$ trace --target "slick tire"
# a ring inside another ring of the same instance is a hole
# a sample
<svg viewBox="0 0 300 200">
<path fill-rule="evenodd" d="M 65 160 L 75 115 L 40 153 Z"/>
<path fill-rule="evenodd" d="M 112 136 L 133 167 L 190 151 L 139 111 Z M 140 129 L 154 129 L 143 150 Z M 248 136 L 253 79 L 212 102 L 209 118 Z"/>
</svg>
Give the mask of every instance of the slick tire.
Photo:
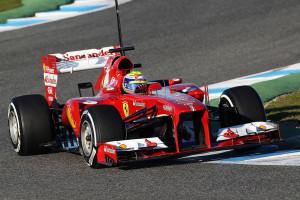
<svg viewBox="0 0 300 200">
<path fill-rule="evenodd" d="M 50 110 L 47 103 L 45 99 L 42 95 L 26 95 L 22 96 L 13 98 L 9 106 L 8 111 L 8 122 L 10 137 L 14 150 L 20 155 L 30 155 L 42 153 L 44 149 L 40 146 L 53 140 L 54 136 L 53 127 L 53 121 L 51 115 Z"/>
<path fill-rule="evenodd" d="M 119 113 L 116 108 L 110 105 L 101 105 L 97 106 L 93 106 L 84 111 L 81 117 L 81 128 L 79 140 L 80 150 L 85 160 L 89 166 L 93 168 L 97 166 L 97 152 L 98 148 L 97 144 L 111 141 L 124 140 L 125 138 L 125 128 L 124 123 Z"/>
<path fill-rule="evenodd" d="M 248 86 L 237 86 L 239 87 L 229 88 L 223 92 L 220 98 L 219 109 L 220 113 L 221 127 L 227 127 L 247 123 L 258 121 L 266 121 L 266 117 L 264 107 L 262 101 L 257 93 L 252 87 Z"/>
</svg>

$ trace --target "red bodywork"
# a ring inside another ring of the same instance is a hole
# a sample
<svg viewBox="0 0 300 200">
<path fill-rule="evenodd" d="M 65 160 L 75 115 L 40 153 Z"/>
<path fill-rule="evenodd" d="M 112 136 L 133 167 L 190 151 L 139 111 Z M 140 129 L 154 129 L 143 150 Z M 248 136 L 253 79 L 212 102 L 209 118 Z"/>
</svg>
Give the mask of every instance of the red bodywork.
<svg viewBox="0 0 300 200">
<path fill-rule="evenodd" d="M 92 97 L 85 97 L 73 98 L 67 101 L 63 107 L 61 115 L 61 121 L 64 126 L 72 128 L 74 135 L 78 138 L 80 135 L 80 120 L 82 112 L 89 107 L 102 104 L 113 105 L 119 112 L 123 119 L 144 108 L 157 107 L 157 116 L 170 116 L 173 123 L 173 132 L 175 140 L 175 147 L 174 151 L 167 151 L 163 150 L 155 151 L 148 151 L 135 152 L 134 156 L 143 159 L 166 156 L 191 154 L 214 149 L 241 145 L 245 144 L 249 141 L 256 141 L 253 143 L 264 142 L 270 142 L 274 140 L 274 137 L 269 137 L 265 135 L 242 138 L 237 138 L 222 142 L 212 145 L 209 124 L 209 116 L 207 107 L 202 103 L 206 93 L 193 84 L 182 84 L 180 79 L 175 79 L 169 80 L 169 86 L 165 95 L 155 95 L 162 87 L 156 83 L 150 83 L 148 89 L 148 94 L 126 94 L 122 93 L 122 84 L 124 76 L 133 69 L 134 65 L 129 59 L 116 53 L 117 54 L 109 54 L 105 66 L 101 71 L 98 79 L 94 87 L 98 92 L 96 96 Z M 203 125 L 204 135 L 204 139 L 203 143 L 197 147 L 189 148 L 181 148 L 179 142 L 178 128 L 181 114 L 191 112 L 197 112 L 201 113 L 201 122 Z M 43 63 L 46 97 L 50 108 L 53 108 L 56 101 L 56 87 L 58 75 L 57 64 L 62 61 L 53 55 L 47 55 L 42 58 Z M 121 162 L 124 155 L 118 155 L 115 146 L 107 144 L 98 144 L 98 150 L 97 159 L 99 163 L 106 164 L 115 164 Z M 80 59 L 80 55 L 79 57 L 73 59 Z M 108 156 L 111 160 L 107 160 Z M 110 149 L 110 151 L 105 150 Z"/>
</svg>

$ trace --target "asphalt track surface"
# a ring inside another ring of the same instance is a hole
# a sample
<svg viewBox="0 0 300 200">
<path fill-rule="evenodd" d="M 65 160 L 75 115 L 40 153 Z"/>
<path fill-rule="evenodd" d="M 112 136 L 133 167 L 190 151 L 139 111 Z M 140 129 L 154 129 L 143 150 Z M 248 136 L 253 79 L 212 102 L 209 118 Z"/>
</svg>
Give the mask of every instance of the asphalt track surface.
<svg viewBox="0 0 300 200">
<path fill-rule="evenodd" d="M 0 199 L 203 199 L 300 199 L 300 168 L 283 166 L 257 166 L 208 164 L 204 162 L 171 161 L 151 162 L 121 168 L 89 169 L 81 156 L 64 152 L 26 157 L 17 156 L 13 151 L 10 143 L 7 126 L 7 105 L 13 96 L 34 93 L 43 93 L 41 58 L 43 54 L 107 46 L 117 43 L 114 9 L 104 11 L 52 23 L 0 34 L 0 100 Z M 187 1 L 171 0 L 136 0 L 121 6 L 122 24 L 126 44 L 134 44 L 137 50 L 127 54 L 136 61 L 143 63 L 145 74 L 151 79 L 181 76 L 186 80 L 200 84 L 217 82 L 270 69 L 276 66 L 283 66 L 299 62 L 300 30 L 300 0 L 271 0 L 267 1 L 255 0 L 239 1 L 235 0 L 191 0 Z M 59 82 L 61 100 L 77 95 L 76 81 L 96 80 L 97 75 L 95 71 L 64 76 Z"/>
</svg>

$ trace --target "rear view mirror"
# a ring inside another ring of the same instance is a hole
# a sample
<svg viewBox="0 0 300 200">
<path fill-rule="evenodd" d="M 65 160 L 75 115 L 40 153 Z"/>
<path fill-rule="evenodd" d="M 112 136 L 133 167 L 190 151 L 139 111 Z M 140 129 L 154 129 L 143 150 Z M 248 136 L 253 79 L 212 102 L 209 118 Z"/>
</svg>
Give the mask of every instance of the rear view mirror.
<svg viewBox="0 0 300 200">
<path fill-rule="evenodd" d="M 182 79 L 180 78 L 174 78 L 169 80 L 169 84 L 170 86 L 173 85 L 182 83 Z"/>
<path fill-rule="evenodd" d="M 161 84 L 157 82 L 152 82 L 154 83 L 150 83 L 148 87 L 148 94 L 151 94 L 152 91 L 155 91 L 163 89 L 162 88 Z"/>
</svg>

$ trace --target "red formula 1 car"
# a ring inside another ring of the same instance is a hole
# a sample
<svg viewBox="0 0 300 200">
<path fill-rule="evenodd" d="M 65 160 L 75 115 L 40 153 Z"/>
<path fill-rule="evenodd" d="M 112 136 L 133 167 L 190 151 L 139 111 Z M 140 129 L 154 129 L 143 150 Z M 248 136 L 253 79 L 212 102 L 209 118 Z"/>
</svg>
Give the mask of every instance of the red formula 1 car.
<svg viewBox="0 0 300 200">
<path fill-rule="evenodd" d="M 246 86 L 231 88 L 224 91 L 220 98 L 219 107 L 213 107 L 206 105 L 208 96 L 207 89 L 203 91 L 196 84 L 182 83 L 182 79 L 176 79 L 149 81 L 144 92 L 125 93 L 123 89 L 124 77 L 141 65 L 135 64 L 125 55 L 125 51 L 133 49 L 123 46 L 120 38 L 120 46 L 107 47 L 100 49 L 94 49 L 57 54 L 50 54 L 42 58 L 43 66 L 46 97 L 39 95 L 26 95 L 13 98 L 9 106 L 8 113 L 9 128 L 11 140 L 15 151 L 22 155 L 30 155 L 42 152 L 45 146 L 54 145 L 63 150 L 80 152 L 89 166 L 93 167 L 99 164 L 110 165 L 115 165 L 130 161 L 164 157 L 169 156 L 181 156 L 213 150 L 228 148 L 244 148 L 254 145 L 268 144 L 280 140 L 278 126 L 272 122 L 267 122 L 263 105 L 258 95 L 253 88 Z M 80 97 L 70 99 L 64 104 L 57 103 L 56 90 L 59 74 L 70 73 L 89 69 L 101 69 L 101 73 L 94 86 L 91 82 L 78 84 Z M 97 94 L 90 97 L 81 97 L 81 91 L 85 89 L 98 90 Z"/>
</svg>

